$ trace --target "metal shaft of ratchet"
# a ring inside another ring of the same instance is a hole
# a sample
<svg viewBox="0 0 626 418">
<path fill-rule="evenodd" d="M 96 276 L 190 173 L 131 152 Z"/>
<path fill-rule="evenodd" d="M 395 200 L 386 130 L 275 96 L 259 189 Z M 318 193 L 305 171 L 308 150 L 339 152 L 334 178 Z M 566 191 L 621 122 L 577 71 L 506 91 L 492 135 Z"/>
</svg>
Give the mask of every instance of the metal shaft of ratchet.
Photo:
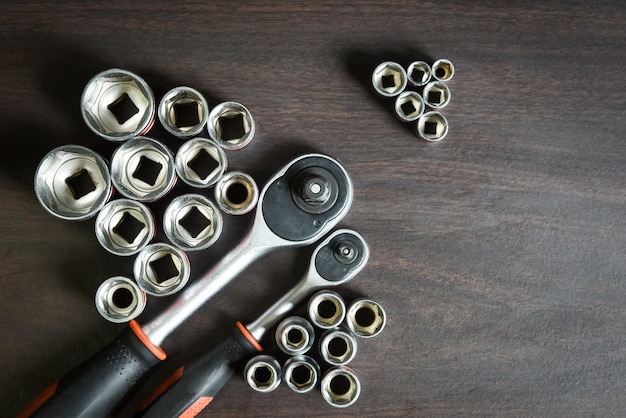
<svg viewBox="0 0 626 418">
<path fill-rule="evenodd" d="M 248 357 L 261 349 L 259 341 L 267 331 L 308 294 L 319 288 L 340 285 L 350 280 L 363 269 L 367 262 L 369 255 L 367 244 L 359 234 L 350 230 L 338 230 L 322 242 L 313 253 L 308 271 L 297 285 L 253 322 L 245 326 L 238 322 L 233 334 L 212 350 L 180 368 L 161 385 L 141 406 L 139 416 L 146 418 L 195 416 L 209 404 L 234 372 Z"/>
</svg>

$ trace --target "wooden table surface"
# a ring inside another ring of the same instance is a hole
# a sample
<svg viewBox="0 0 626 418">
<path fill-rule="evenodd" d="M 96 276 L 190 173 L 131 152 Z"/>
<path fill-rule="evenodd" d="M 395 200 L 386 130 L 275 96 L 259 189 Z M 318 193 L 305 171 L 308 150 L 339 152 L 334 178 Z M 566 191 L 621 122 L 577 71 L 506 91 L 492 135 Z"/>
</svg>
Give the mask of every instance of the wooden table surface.
<svg viewBox="0 0 626 418">
<path fill-rule="evenodd" d="M 95 241 L 93 220 L 74 223 L 53 218 L 37 203 L 32 186 L 36 165 L 49 150 L 63 144 L 83 144 L 109 157 L 117 145 L 96 137 L 80 119 L 80 94 L 87 81 L 99 71 L 117 66 L 143 75 L 158 97 L 174 86 L 189 85 L 206 94 L 211 106 L 226 100 L 237 100 L 252 110 L 258 132 L 249 147 L 228 153 L 230 168 L 250 172 L 260 185 L 292 157 L 315 150 L 340 159 L 354 179 L 355 193 L 352 209 L 341 225 L 359 230 L 372 248 L 368 267 L 341 291 L 347 299 L 364 294 L 382 303 L 389 319 L 382 335 L 361 341 L 352 366 L 362 381 L 361 399 L 349 409 L 334 409 L 325 403 L 318 391 L 298 396 L 283 386 L 269 395 L 252 392 L 239 375 L 231 379 L 202 416 L 624 416 L 626 403 L 626 165 L 626 7 L 622 1 L 585 1 L 473 2 L 444 0 L 435 2 L 168 2 L 4 2 L 0 7 L 0 257 L 3 268 L 0 284 L 0 415 L 12 417 L 42 389 L 110 341 L 124 328 L 101 318 L 92 302 L 98 285 L 110 275 L 131 275 L 133 259 L 110 255 Z M 238 319 L 253 320 L 303 274 L 307 251 L 284 251 L 260 260 L 207 304 L 163 345 L 171 360 L 143 387 L 146 392 L 178 362 L 212 347 Z M 389 59 L 404 64 L 419 59 L 449 58 L 456 65 L 451 102 L 444 112 L 451 129 L 441 143 L 426 143 L 393 116 L 392 100 L 379 99 L 368 82 L 375 64 Z M 220 243 L 208 250 L 189 254 L 195 278 L 221 258 L 242 237 L 252 218 L 227 216 Z M 148 320 L 172 301 L 151 297 L 140 321 Z M 176 149 L 181 143 L 156 125 L 150 134 Z M 179 184 L 169 198 L 190 190 Z M 159 214 L 168 198 L 151 206 Z"/>
</svg>

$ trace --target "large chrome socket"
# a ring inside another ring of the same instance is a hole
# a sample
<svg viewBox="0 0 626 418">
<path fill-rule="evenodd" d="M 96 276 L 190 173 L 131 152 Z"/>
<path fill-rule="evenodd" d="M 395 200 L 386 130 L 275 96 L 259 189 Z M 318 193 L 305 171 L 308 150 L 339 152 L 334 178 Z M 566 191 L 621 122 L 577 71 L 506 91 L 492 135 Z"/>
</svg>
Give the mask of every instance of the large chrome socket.
<svg viewBox="0 0 626 418">
<path fill-rule="evenodd" d="M 237 150 L 243 148 L 253 139 L 256 129 L 254 120 L 249 110 L 244 106 L 237 102 L 230 101 L 221 103 L 212 109 L 208 116 L 207 127 L 210 138 L 217 142 L 221 146 L 226 149 L 233 150 Z"/>
<path fill-rule="evenodd" d="M 155 102 L 153 93 L 147 83 L 139 76 L 129 71 L 113 68 L 102 72 L 93 77 L 87 84 L 82 94 L 81 101 L 81 110 L 84 121 L 91 130 L 100 136 L 111 141 L 124 141 L 133 137 L 147 133 L 154 123 L 155 109 Z"/>
<path fill-rule="evenodd" d="M 173 244 L 186 251 L 191 251 L 205 249 L 215 243 L 221 234 L 223 225 L 222 216 L 218 209 L 209 199 L 202 195 L 198 194 L 187 194 L 176 197 L 167 207 L 164 215 L 163 226 L 166 235 Z"/>
<path fill-rule="evenodd" d="M 357 376 L 350 368 L 343 366 L 338 366 L 327 371 L 322 379 L 320 386 L 323 398 L 331 405 L 335 407 L 342 408 L 348 407 L 352 405 L 358 400 L 361 390 L 360 382 Z"/>
<path fill-rule="evenodd" d="M 420 117 L 416 126 L 416 131 L 419 137 L 430 142 L 437 142 L 442 140 L 447 135 L 449 127 L 448 122 L 444 115 L 438 112 L 427 112 Z"/>
<path fill-rule="evenodd" d="M 100 212 L 96 218 L 95 227 L 95 234 L 100 244 L 108 251 L 116 255 L 125 256 L 135 254 L 145 247 L 155 236 L 156 230 L 154 219 L 152 214 L 148 207 L 141 203 L 128 199 L 118 199 L 108 203 Z"/>
<path fill-rule="evenodd" d="M 185 286 L 190 276 L 190 264 L 186 254 L 179 249 L 164 243 L 156 243 L 148 246 L 139 253 L 134 263 L 133 271 L 135 279 L 140 287 L 148 293 L 157 296 L 165 296 L 173 294 L 177 292 Z"/>
<path fill-rule="evenodd" d="M 259 355 L 252 358 L 246 365 L 244 371 L 245 380 L 249 387 L 258 392 L 267 393 L 274 391 L 280 384 L 281 380 L 281 368 L 279 363 L 274 357 L 267 355 Z"/>
<path fill-rule="evenodd" d="M 195 138 L 185 142 L 179 149 L 176 155 L 175 164 L 177 174 L 184 182 L 191 186 L 201 188 L 207 188 L 217 182 L 227 169 L 227 160 L 226 155 L 222 148 L 213 141 L 205 138 Z"/>
<path fill-rule="evenodd" d="M 328 290 L 323 290 L 314 294 L 309 300 L 307 307 L 308 316 L 312 324 L 323 329 L 328 329 L 337 327 L 343 322 L 346 312 L 346 307 L 343 298 L 336 292 Z"/>
<path fill-rule="evenodd" d="M 319 343 L 319 352 L 321 357 L 328 363 L 336 366 L 345 365 L 352 361 L 356 355 L 357 351 L 357 343 L 356 339 L 352 333 L 346 330 L 340 328 L 327 330 L 320 338 Z"/>
<path fill-rule="evenodd" d="M 365 338 L 370 338 L 378 335 L 383 329 L 386 323 L 386 315 L 384 310 L 380 304 L 373 300 L 365 298 L 359 298 L 352 303 L 348 309 L 346 317 L 347 326 L 357 336 Z"/>
<path fill-rule="evenodd" d="M 394 97 L 401 93 L 405 88 L 407 84 L 407 74 L 403 67 L 397 63 L 391 61 L 387 61 L 378 65 L 374 70 L 372 76 L 372 85 L 377 93 L 385 97 Z"/>
<path fill-rule="evenodd" d="M 423 94 L 423 99 L 425 104 L 430 107 L 434 109 L 440 109 L 444 107 L 449 103 L 451 96 L 450 90 L 446 84 L 440 81 L 434 81 L 429 83 L 424 87 Z"/>
<path fill-rule="evenodd" d="M 432 68 L 432 74 L 434 78 L 440 81 L 448 81 L 454 77 L 455 71 L 454 64 L 453 66 L 452 62 L 446 59 L 439 59 L 433 63 Z"/>
<path fill-rule="evenodd" d="M 111 177 L 106 163 L 101 156 L 89 149 L 79 145 L 65 145 L 50 151 L 42 160 L 37 168 L 34 180 L 34 187 L 37 198 L 43 207 L 50 213 L 59 218 L 69 220 L 83 220 L 94 216 L 107 202 L 112 194 Z"/>
<path fill-rule="evenodd" d="M 314 340 L 314 330 L 310 322 L 303 318 L 297 316 L 293 316 L 284 319 L 277 327 L 275 335 L 277 346 L 285 353 L 293 356 L 306 353 L 312 347 Z"/>
<path fill-rule="evenodd" d="M 125 277 L 120 276 L 116 276 L 108 279 L 103 282 L 96 291 L 95 300 L 96 307 L 99 313 L 106 319 L 112 322 L 119 323 L 130 321 L 138 316 L 145 308 L 147 298 L 145 292 L 140 289 L 134 282 Z"/>
<path fill-rule="evenodd" d="M 238 171 L 232 171 L 223 175 L 218 181 L 215 186 L 215 199 L 220 209 L 229 214 L 234 215 L 242 215 L 251 211 L 257 204 L 259 197 L 259 190 L 257 184 L 251 176 L 245 173 Z"/>
<path fill-rule="evenodd" d="M 416 87 L 422 86 L 426 84 L 430 81 L 431 77 L 431 68 L 426 62 L 422 61 L 415 61 L 408 65 L 407 72 L 408 83 Z"/>
<path fill-rule="evenodd" d="M 168 132 L 180 138 L 188 138 L 196 135 L 200 133 L 206 124 L 208 117 L 209 110 L 207 102 L 203 95 L 198 91 L 190 87 L 182 86 L 168 91 L 161 100 L 158 110 L 158 116 L 161 123 Z"/>
<path fill-rule="evenodd" d="M 298 355 L 291 358 L 285 362 L 283 369 L 283 380 L 290 389 L 297 393 L 306 393 L 314 389 L 319 379 L 320 369 L 316 361 L 310 357 L 305 355 Z"/>
<path fill-rule="evenodd" d="M 414 91 L 404 91 L 396 98 L 394 107 L 396 115 L 402 122 L 411 122 L 417 120 L 422 115 L 425 108 L 424 101 L 421 95 Z"/>
<path fill-rule="evenodd" d="M 113 184 L 120 194 L 128 198 L 148 202 L 154 201 L 162 197 L 172 189 L 176 181 L 174 158 L 170 150 L 164 145 L 156 140 L 145 137 L 136 137 L 120 145 L 113 154 L 111 165 L 111 176 Z"/>
</svg>

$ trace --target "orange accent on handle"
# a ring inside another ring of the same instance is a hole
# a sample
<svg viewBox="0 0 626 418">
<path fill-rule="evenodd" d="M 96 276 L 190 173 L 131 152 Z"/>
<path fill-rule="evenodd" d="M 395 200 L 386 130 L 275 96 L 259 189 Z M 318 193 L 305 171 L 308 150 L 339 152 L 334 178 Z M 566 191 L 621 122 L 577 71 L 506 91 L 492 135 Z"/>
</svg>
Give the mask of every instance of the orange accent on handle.
<svg viewBox="0 0 626 418">
<path fill-rule="evenodd" d="M 47 401 L 55 394 L 58 386 L 58 381 L 56 381 L 45 389 L 29 404 L 17 415 L 17 418 L 27 418 L 31 416 L 35 412 Z"/>
<path fill-rule="evenodd" d="M 263 349 L 259 342 L 242 323 L 238 321 L 236 325 L 239 330 L 243 335 L 257 350 L 258 351 L 262 351 Z"/>
<path fill-rule="evenodd" d="M 182 414 L 178 418 L 192 418 L 197 416 L 213 399 L 212 397 L 201 397 Z"/>
<path fill-rule="evenodd" d="M 167 356 L 165 352 L 159 347 L 151 342 L 149 338 L 145 333 L 141 327 L 135 320 L 132 320 L 128 323 L 131 329 L 140 340 L 157 359 L 161 360 L 165 360 Z"/>
<path fill-rule="evenodd" d="M 155 389 L 155 390 L 139 407 L 138 411 L 142 411 L 146 409 L 168 389 L 172 385 L 183 376 L 184 370 L 184 365 L 177 369 L 177 370 Z"/>
</svg>

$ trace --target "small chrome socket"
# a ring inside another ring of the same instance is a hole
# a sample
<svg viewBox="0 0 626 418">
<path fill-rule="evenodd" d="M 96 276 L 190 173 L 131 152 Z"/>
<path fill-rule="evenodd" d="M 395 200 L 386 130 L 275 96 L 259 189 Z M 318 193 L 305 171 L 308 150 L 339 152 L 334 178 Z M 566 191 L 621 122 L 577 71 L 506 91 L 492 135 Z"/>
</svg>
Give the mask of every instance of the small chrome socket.
<svg viewBox="0 0 626 418">
<path fill-rule="evenodd" d="M 144 248 L 137 256 L 134 263 L 133 270 L 134 276 L 139 286 L 149 294 L 157 296 L 165 296 L 173 294 L 177 292 L 185 286 L 190 276 L 190 263 L 185 253 L 179 249 L 164 243 L 154 243 Z"/>
<path fill-rule="evenodd" d="M 283 380 L 290 389 L 297 393 L 307 393 L 314 389 L 319 379 L 320 369 L 316 361 L 310 357 L 305 355 L 297 355 L 286 361 L 283 368 Z"/>
<path fill-rule="evenodd" d="M 446 84 L 440 81 L 432 81 L 425 86 L 423 92 L 423 99 L 425 104 L 431 108 L 436 109 L 440 109 L 445 107 L 449 103 L 451 96 L 450 90 Z"/>
<path fill-rule="evenodd" d="M 423 113 L 425 108 L 424 101 L 421 95 L 414 91 L 404 91 L 396 98 L 394 107 L 396 115 L 402 122 L 411 122 L 417 120 Z"/>
<path fill-rule="evenodd" d="M 349 306 L 346 317 L 347 327 L 356 335 L 365 338 L 369 338 L 377 336 L 383 329 L 386 323 L 386 315 L 384 310 L 380 304 L 373 300 L 365 298 L 361 298 L 356 300 Z"/>
<path fill-rule="evenodd" d="M 165 145 L 153 139 L 145 137 L 135 137 L 120 145 L 113 154 L 111 165 L 111 177 L 114 186 L 123 196 L 140 201 L 149 202 L 157 200 L 165 195 L 174 187 L 177 178 L 175 171 L 173 154 Z"/>
<path fill-rule="evenodd" d="M 343 366 L 338 366 L 328 370 L 322 379 L 320 386 L 322 395 L 326 402 L 332 406 L 340 408 L 348 407 L 352 405 L 358 400 L 361 390 L 361 384 L 356 374 L 350 368 Z"/>
<path fill-rule="evenodd" d="M 249 110 L 244 106 L 237 102 L 230 101 L 221 103 L 212 109 L 208 116 L 207 127 L 210 138 L 225 149 L 232 150 L 237 150 L 246 146 L 253 139 L 256 129 L 254 120 Z"/>
<path fill-rule="evenodd" d="M 281 368 L 279 363 L 274 357 L 267 355 L 259 355 L 252 358 L 246 365 L 244 371 L 245 380 L 249 387 L 258 392 L 267 393 L 274 391 L 280 384 L 281 380 Z"/>
<path fill-rule="evenodd" d="M 393 97 L 398 95 L 406 88 L 407 82 L 407 74 L 403 67 L 397 63 L 390 61 L 385 61 L 377 66 L 374 70 L 372 76 L 372 85 L 377 93 L 385 97 Z"/>
<path fill-rule="evenodd" d="M 417 87 L 422 86 L 426 84 L 430 81 L 432 73 L 431 72 L 431 67 L 426 62 L 422 61 L 415 61 L 408 65 L 407 72 L 408 83 L 413 86 Z"/>
<path fill-rule="evenodd" d="M 177 197 L 169 204 L 164 213 L 163 226 L 166 235 L 173 244 L 185 251 L 194 251 L 207 248 L 215 243 L 221 234 L 223 225 L 222 216 L 218 209 L 209 199 L 202 195 L 198 194 L 185 194 Z"/>
<path fill-rule="evenodd" d="M 47 154 L 38 165 L 34 180 L 34 187 L 36 195 L 41 205 L 51 214 L 59 218 L 67 220 L 83 220 L 92 217 L 105 205 L 112 195 L 111 177 L 106 163 L 102 157 L 93 151 L 85 147 L 76 145 L 66 145 L 54 149 Z"/>
<path fill-rule="evenodd" d="M 217 182 L 227 169 L 227 158 L 225 153 L 222 148 L 213 141 L 205 138 L 195 138 L 185 142 L 179 149 L 176 155 L 175 162 L 176 171 L 179 177 L 186 183 L 191 186 L 199 188 L 207 188 Z"/>
<path fill-rule="evenodd" d="M 432 76 L 436 79 L 440 81 L 448 81 L 453 78 L 454 74 L 455 74 L 455 70 L 454 66 L 450 60 L 444 59 L 439 59 L 433 63 L 432 68 Z"/>
<path fill-rule="evenodd" d="M 335 366 L 345 365 L 352 361 L 356 355 L 357 351 L 357 343 L 356 339 L 352 333 L 343 329 L 339 328 L 327 330 L 320 338 L 319 343 L 319 352 L 321 357 L 328 363 Z"/>
<path fill-rule="evenodd" d="M 119 142 L 147 133 L 153 125 L 155 116 L 155 99 L 152 91 L 146 82 L 138 75 L 126 70 L 114 68 L 102 72 L 93 77 L 87 84 L 81 96 L 81 113 L 86 124 L 93 132 L 107 140 Z"/>
<path fill-rule="evenodd" d="M 257 204 L 259 197 L 259 189 L 253 178 L 248 174 L 238 171 L 232 171 L 223 175 L 218 181 L 215 186 L 215 199 L 219 208 L 228 214 L 235 215 L 242 215 L 251 211 Z"/>
<path fill-rule="evenodd" d="M 116 276 L 108 279 L 103 282 L 96 291 L 95 300 L 96 307 L 99 313 L 106 319 L 115 323 L 120 323 L 129 321 L 137 317 L 145 308 L 147 298 L 145 292 L 140 289 L 134 282 L 125 277 L 120 276 Z"/>
<path fill-rule="evenodd" d="M 96 219 L 95 226 L 95 234 L 102 247 L 113 254 L 123 256 L 127 256 L 135 254 L 145 247 L 154 237 L 156 233 L 156 229 L 153 215 L 146 205 L 126 198 L 111 201 L 101 210 Z"/>
<path fill-rule="evenodd" d="M 419 117 L 416 127 L 416 131 L 419 137 L 430 142 L 437 142 L 442 140 L 447 135 L 449 127 L 448 122 L 444 115 L 438 112 L 428 112 Z"/>
<path fill-rule="evenodd" d="M 343 298 L 336 292 L 328 290 L 323 290 L 314 294 L 309 300 L 307 307 L 308 316 L 312 324 L 320 328 L 325 329 L 335 328 L 344 321 L 346 313 L 346 307 Z"/>
<path fill-rule="evenodd" d="M 292 356 L 306 353 L 312 347 L 314 340 L 314 330 L 310 322 L 301 317 L 295 316 L 291 316 L 281 321 L 276 330 L 275 337 L 277 345 L 283 352 Z"/>
<path fill-rule="evenodd" d="M 205 126 L 208 118 L 209 109 L 207 101 L 200 92 L 190 87 L 180 86 L 172 89 L 163 96 L 158 108 L 158 116 L 161 123 L 166 130 L 173 135 L 182 138 L 188 138 L 199 134 Z"/>
</svg>

